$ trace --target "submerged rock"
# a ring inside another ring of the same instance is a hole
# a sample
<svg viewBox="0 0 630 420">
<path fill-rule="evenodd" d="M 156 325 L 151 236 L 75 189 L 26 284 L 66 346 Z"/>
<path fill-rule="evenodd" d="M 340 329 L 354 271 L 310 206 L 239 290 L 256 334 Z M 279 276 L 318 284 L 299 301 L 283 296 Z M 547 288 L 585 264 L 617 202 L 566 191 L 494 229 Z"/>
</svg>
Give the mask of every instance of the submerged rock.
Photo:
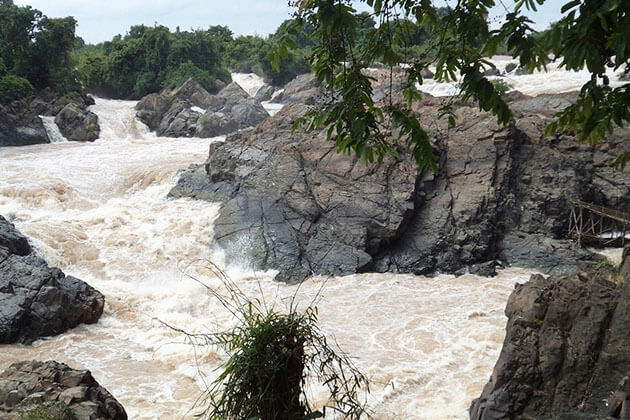
<svg viewBox="0 0 630 420">
<path fill-rule="evenodd" d="M 59 268 L 49 267 L 44 260 L 34 254 L 25 237 L 18 232 L 10 222 L 0 216 L 0 343 L 30 343 L 39 338 L 61 333 L 82 323 L 95 323 L 103 312 L 104 298 L 102 294 L 84 282 L 71 276 L 66 276 Z"/>
<path fill-rule="evenodd" d="M 15 362 L 0 375 L 0 419 L 6 420 L 31 419 L 86 420 L 127 420 L 127 414 L 122 406 L 106 389 L 99 385 L 88 370 L 75 370 L 62 363 L 51 361 L 44 362 L 34 361 Z"/>
<path fill-rule="evenodd" d="M 626 248 L 624 264 L 619 272 L 593 268 L 568 276 L 546 278 L 536 274 L 525 284 L 516 286 L 508 302 L 505 312 L 508 318 L 505 341 L 491 378 L 479 398 L 474 401 L 470 410 L 471 420 L 519 419 L 630 419 L 630 362 L 628 324 L 630 317 L 630 248 Z"/>
</svg>

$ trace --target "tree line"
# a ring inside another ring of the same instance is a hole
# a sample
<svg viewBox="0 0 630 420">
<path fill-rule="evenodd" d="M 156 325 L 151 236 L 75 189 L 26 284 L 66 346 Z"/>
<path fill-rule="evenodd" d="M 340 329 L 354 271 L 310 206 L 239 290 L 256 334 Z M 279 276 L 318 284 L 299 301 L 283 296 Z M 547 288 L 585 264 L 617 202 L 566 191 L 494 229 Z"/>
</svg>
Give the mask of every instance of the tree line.
<svg viewBox="0 0 630 420">
<path fill-rule="evenodd" d="M 130 27 L 127 33 L 95 45 L 85 43 L 75 32 L 77 22 L 73 17 L 49 18 L 39 11 L 29 6 L 18 6 L 11 0 L 0 0 L 0 81 L 0 101 L 5 103 L 27 97 L 47 87 L 61 95 L 71 91 L 84 89 L 102 95 L 115 98 L 138 98 L 150 93 L 177 86 L 190 77 L 212 93 L 231 81 L 230 72 L 251 72 L 261 75 L 271 84 L 278 86 L 285 84 L 296 76 L 311 71 L 311 55 L 320 41 L 314 36 L 315 28 L 306 22 L 296 31 L 290 20 L 283 22 L 274 33 L 267 36 L 237 36 L 226 26 L 211 26 L 206 29 L 171 31 L 168 27 L 138 25 Z M 392 32 L 397 53 L 410 58 L 424 53 L 428 49 L 429 33 L 413 20 L 403 19 L 395 23 Z M 357 15 L 358 35 L 352 40 L 358 52 L 369 43 L 377 24 L 372 14 L 364 12 Z M 270 58 L 291 31 L 293 47 L 272 63 Z"/>
</svg>

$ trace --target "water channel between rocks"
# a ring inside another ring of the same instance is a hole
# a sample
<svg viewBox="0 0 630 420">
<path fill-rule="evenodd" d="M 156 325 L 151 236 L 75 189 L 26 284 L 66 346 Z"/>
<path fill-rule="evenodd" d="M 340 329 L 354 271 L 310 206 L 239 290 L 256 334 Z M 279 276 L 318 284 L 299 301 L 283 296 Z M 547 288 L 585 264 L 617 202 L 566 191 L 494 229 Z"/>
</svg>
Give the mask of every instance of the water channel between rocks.
<svg viewBox="0 0 630 420">
<path fill-rule="evenodd" d="M 372 380 L 369 402 L 376 419 L 465 419 L 470 401 L 479 395 L 500 352 L 506 319 L 502 311 L 515 283 L 527 281 L 530 273 L 519 269 L 502 270 L 495 279 L 471 275 L 426 277 L 388 274 L 365 274 L 327 279 L 314 277 L 298 288 L 272 282 L 272 273 L 252 272 L 245 261 L 233 261 L 212 249 L 213 224 L 220 204 L 185 199 L 167 200 L 166 195 L 175 182 L 178 171 L 206 159 L 210 142 L 223 139 L 180 139 L 156 137 L 134 119 L 133 102 L 98 99 L 91 109 L 99 115 L 102 137 L 94 143 L 61 143 L 0 149 L 0 213 L 14 220 L 17 228 L 33 239 L 35 249 L 52 264 L 91 284 L 106 295 L 105 313 L 97 325 L 81 326 L 59 336 L 36 342 L 33 346 L 11 345 L 0 346 L 0 371 L 14 361 L 27 359 L 56 360 L 77 368 L 87 368 L 125 407 L 131 419 L 192 419 L 197 411 L 192 408 L 206 382 L 213 379 L 222 356 L 213 349 L 189 347 L 182 336 L 166 327 L 160 321 L 194 332 L 213 332 L 234 322 L 222 306 L 184 272 L 190 273 L 207 284 L 222 287 L 203 267 L 207 259 L 223 266 L 244 292 L 283 307 L 293 294 L 305 306 L 321 292 L 318 303 L 322 331 L 336 340 Z"/>
</svg>

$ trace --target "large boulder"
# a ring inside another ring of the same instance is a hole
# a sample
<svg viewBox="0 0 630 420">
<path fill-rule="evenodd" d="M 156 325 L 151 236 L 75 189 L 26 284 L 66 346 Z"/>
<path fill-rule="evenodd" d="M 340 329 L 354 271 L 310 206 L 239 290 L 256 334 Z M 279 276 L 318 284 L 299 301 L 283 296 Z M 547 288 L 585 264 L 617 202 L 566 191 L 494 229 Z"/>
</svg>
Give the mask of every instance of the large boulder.
<svg viewBox="0 0 630 420">
<path fill-rule="evenodd" d="M 321 85 L 311 73 L 298 76 L 287 84 L 282 91 L 273 98 L 271 102 L 283 104 L 304 103 L 316 103 L 323 93 Z"/>
<path fill-rule="evenodd" d="M 34 255 L 25 237 L 18 232 L 10 222 L 0 216 L 0 343 L 30 343 L 39 338 L 61 333 L 82 323 L 95 323 L 103 312 L 104 298 L 102 294 L 84 282 L 71 276 L 66 276 L 59 268 L 49 267 L 44 260 Z"/>
<path fill-rule="evenodd" d="M 471 420 L 527 419 L 630 419 L 630 362 L 628 324 L 630 317 L 630 248 L 626 248 L 624 267 L 620 272 L 591 267 L 573 275 L 546 278 L 535 274 L 526 284 L 516 286 L 509 299 L 505 312 L 508 318 L 504 345 L 491 377 L 480 397 L 473 402 L 470 412 Z"/>
<path fill-rule="evenodd" d="M 127 420 L 127 415 L 121 404 L 104 388 L 96 381 L 88 370 L 75 370 L 62 363 L 51 361 L 44 362 L 34 361 L 15 362 L 0 375 L 0 419 L 5 420 L 33 419 L 68 420 Z"/>
<path fill-rule="evenodd" d="M 162 115 L 168 108 L 171 102 L 164 95 L 157 93 L 153 93 L 144 97 L 136 104 L 135 108 L 137 111 L 136 116 L 151 129 L 155 131 L 159 126 Z"/>
<path fill-rule="evenodd" d="M 312 273 L 346 274 L 373 268 L 373 255 L 393 237 L 412 211 L 415 177 L 414 164 L 408 159 L 388 157 L 382 164 L 367 165 L 360 161 L 334 152 L 334 145 L 326 142 L 324 133 L 290 133 L 294 119 L 306 113 L 307 107 L 298 104 L 285 107 L 278 114 L 266 120 L 254 130 L 231 136 L 223 143 L 212 143 L 210 160 L 205 165 L 206 177 L 200 176 L 199 169 L 193 169 L 172 192 L 171 196 L 194 195 L 198 198 L 224 202 L 219 219 L 215 225 L 215 237 L 222 246 L 261 266 L 270 266 L 281 270 L 280 278 L 299 280 Z"/>
<path fill-rule="evenodd" d="M 45 89 L 29 103 L 24 103 L 16 101 L 8 105 L 0 105 L 0 146 L 17 146 L 46 143 L 51 142 L 40 116 L 58 116 L 55 121 L 66 138 L 79 141 L 92 141 L 98 138 L 99 132 L 98 118 L 95 114 L 87 110 L 87 107 L 94 104 L 94 99 L 90 96 L 77 92 L 72 92 L 62 96 L 57 96 L 49 89 Z"/>
<path fill-rule="evenodd" d="M 179 98 L 175 98 L 170 104 L 168 108 L 161 117 L 157 132 L 160 135 L 171 137 L 192 137 L 195 133 L 197 129 L 197 124 L 200 114 L 191 109 L 192 105 L 187 99 Z"/>
<path fill-rule="evenodd" d="M 202 137 L 212 137 L 227 134 L 243 128 L 255 126 L 269 116 L 269 115 L 259 101 L 253 98 L 235 82 L 232 82 L 215 96 L 204 115 L 200 119 L 200 123 L 197 128 L 197 136 Z"/>
<path fill-rule="evenodd" d="M 98 124 L 98 118 L 96 114 L 81 107 L 77 104 L 73 103 L 69 103 L 55 116 L 55 122 L 66 139 L 73 141 L 95 141 L 99 136 L 100 132 L 100 128 Z"/>
<path fill-rule="evenodd" d="M 195 105 L 204 108 L 212 104 L 213 99 L 211 94 L 197 82 L 190 78 L 181 85 L 182 86 L 177 87 L 171 92 L 170 96 L 177 98 L 183 98 L 189 100 Z"/>
<path fill-rule="evenodd" d="M 415 110 L 423 125 L 431 130 L 431 140 L 439 160 L 439 173 L 418 173 L 415 166 L 405 159 L 386 160 L 379 169 L 359 163 L 352 157 L 335 154 L 334 146 L 325 142 L 325 132 L 293 132 L 290 127 L 306 111 L 307 105 L 298 103 L 287 107 L 252 130 L 230 137 L 223 143 L 211 146 L 210 155 L 204 167 L 195 167 L 185 173 L 171 194 L 224 202 L 215 229 L 216 240 L 230 252 L 242 252 L 242 236 L 250 238 L 249 257 L 264 266 L 280 269 L 280 278 L 301 278 L 308 273 L 337 274 L 368 270 L 421 273 L 470 271 L 486 275 L 494 273 L 494 265 L 506 263 L 559 274 L 575 271 L 579 263 L 602 259 L 590 251 L 577 248 L 566 236 L 572 198 L 621 210 L 630 207 L 630 178 L 611 167 L 619 151 L 630 149 L 630 129 L 620 129 L 597 148 L 578 143 L 569 134 L 551 138 L 543 136 L 543 130 L 556 112 L 575 98 L 570 95 L 543 95 L 536 98 L 514 95 L 515 124 L 507 127 L 498 126 L 495 118 L 468 104 L 454 104 L 454 111 L 460 124 L 454 129 L 438 117 L 442 99 L 427 97 Z M 376 77 L 374 95 L 390 96 L 388 79 Z"/>
<path fill-rule="evenodd" d="M 212 137 L 228 134 L 238 130 L 256 125 L 269 116 L 259 101 L 251 97 L 236 83 L 232 83 L 224 88 L 216 95 L 212 95 L 191 79 L 172 91 L 159 94 L 150 94 L 141 99 L 136 105 L 137 117 L 160 135 L 171 137 Z"/>
</svg>

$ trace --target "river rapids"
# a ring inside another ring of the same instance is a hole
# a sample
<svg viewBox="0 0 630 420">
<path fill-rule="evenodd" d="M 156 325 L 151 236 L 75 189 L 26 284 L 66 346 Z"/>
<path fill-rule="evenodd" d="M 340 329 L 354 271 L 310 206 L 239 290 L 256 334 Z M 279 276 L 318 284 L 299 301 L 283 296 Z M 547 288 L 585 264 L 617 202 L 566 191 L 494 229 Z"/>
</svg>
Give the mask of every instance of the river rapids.
<svg viewBox="0 0 630 420">
<path fill-rule="evenodd" d="M 99 116 L 102 136 L 94 143 L 59 142 L 50 144 L 0 149 L 0 213 L 14 222 L 17 228 L 30 237 L 36 251 L 50 263 L 100 289 L 106 298 L 105 313 L 96 325 L 83 325 L 56 337 L 38 341 L 31 346 L 0 345 L 0 371 L 14 361 L 27 359 L 56 360 L 78 369 L 91 369 L 95 378 L 123 404 L 131 419 L 192 419 L 201 409 L 198 397 L 215 376 L 224 356 L 214 348 L 191 346 L 183 335 L 168 326 L 192 332 L 216 332 L 234 323 L 231 316 L 201 283 L 221 290 L 221 283 L 207 268 L 210 262 L 222 268 L 247 295 L 283 309 L 293 298 L 302 307 L 314 301 L 319 310 L 320 328 L 344 350 L 370 379 L 372 391 L 366 400 L 376 419 L 465 419 L 471 400 L 479 395 L 490 374 L 501 348 L 506 320 L 503 310 L 515 283 L 528 280 L 529 271 L 508 268 L 493 278 L 441 275 L 431 278 L 411 275 L 365 274 L 333 278 L 313 277 L 299 287 L 273 283 L 273 272 L 254 272 L 247 261 L 240 261 L 212 247 L 213 225 L 221 204 L 165 197 L 182 169 L 205 160 L 210 142 L 224 139 L 158 138 L 134 118 L 134 102 L 97 99 L 91 110 Z M 313 398 L 323 405 L 325 396 L 314 386 Z"/>
</svg>

